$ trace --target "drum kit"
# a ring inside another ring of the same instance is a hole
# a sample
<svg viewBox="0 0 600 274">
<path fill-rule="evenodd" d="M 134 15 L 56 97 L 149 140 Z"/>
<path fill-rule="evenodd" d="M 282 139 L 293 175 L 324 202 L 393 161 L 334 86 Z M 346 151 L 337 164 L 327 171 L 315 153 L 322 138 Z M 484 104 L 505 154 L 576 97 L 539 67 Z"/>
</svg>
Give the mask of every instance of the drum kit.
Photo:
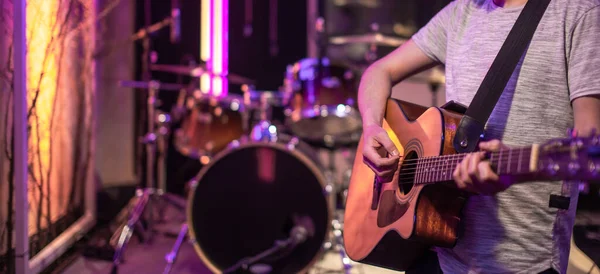
<svg viewBox="0 0 600 274">
<path fill-rule="evenodd" d="M 166 258 L 165 274 L 170 272 L 183 242 L 187 237 L 204 264 L 214 273 L 295 273 L 308 271 L 327 250 L 340 252 L 344 272 L 349 273 L 351 266 L 342 244 L 344 194 L 349 182 L 335 182 L 334 155 L 341 149 L 355 148 L 362 133 L 362 124 L 357 105 L 357 93 L 361 72 L 341 62 L 335 62 L 326 57 L 303 58 L 288 66 L 282 76 L 282 87 L 278 90 L 256 90 L 249 79 L 236 75 L 221 76 L 231 83 L 242 84 L 241 93 L 218 96 L 205 93 L 196 88 L 197 81 L 188 86 L 155 82 L 120 81 L 120 86 L 148 90 L 148 127 L 151 131 L 144 138 L 148 153 L 147 170 L 159 169 L 164 160 L 166 141 L 174 121 L 181 125 L 173 131 L 173 145 L 180 154 L 201 162 L 203 166 L 197 175 L 188 183 L 187 204 L 177 206 L 188 214 L 173 248 Z M 140 201 L 132 209 L 128 220 L 116 238 L 116 250 L 113 261 L 115 268 L 121 262 L 124 249 L 135 228 L 139 228 L 140 219 L 144 217 L 145 208 L 158 198 L 176 205 L 165 191 L 165 181 L 161 171 L 156 171 L 159 183 L 155 186 L 152 176 L 148 176 L 147 188 L 136 193 Z M 166 72 L 198 78 L 211 72 L 202 66 L 152 65 L 149 70 Z M 394 47 L 398 46 L 398 40 L 370 34 L 369 36 L 331 39 L 337 43 L 370 43 Z M 156 106 L 159 91 L 180 92 L 180 100 L 172 113 L 160 112 Z M 317 152 L 325 150 L 329 156 L 329 165 L 324 165 Z M 145 220 L 148 227 L 153 220 Z"/>
</svg>

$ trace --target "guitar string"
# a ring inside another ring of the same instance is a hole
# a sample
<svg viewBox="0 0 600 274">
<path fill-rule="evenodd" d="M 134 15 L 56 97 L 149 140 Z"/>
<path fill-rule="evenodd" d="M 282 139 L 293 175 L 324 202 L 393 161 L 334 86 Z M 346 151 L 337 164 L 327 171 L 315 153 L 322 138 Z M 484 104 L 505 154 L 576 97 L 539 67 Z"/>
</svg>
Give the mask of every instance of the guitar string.
<svg viewBox="0 0 600 274">
<path fill-rule="evenodd" d="M 455 161 L 464 159 L 467 154 L 457 154 L 455 155 L 431 157 L 415 159 L 407 160 L 403 161 L 401 166 L 405 169 L 408 167 L 414 168 L 415 166 L 432 165 L 437 165 L 435 166 L 451 164 L 454 164 L 449 161 Z M 516 155 L 513 153 L 506 153 L 509 155 L 501 155 L 501 153 L 493 154 L 488 158 L 484 159 L 486 161 L 500 162 L 518 160 L 523 157 L 523 153 L 527 161 L 531 156 L 524 153 L 531 153 L 531 151 L 526 152 L 524 151 Z"/>
<path fill-rule="evenodd" d="M 471 153 L 465 153 L 446 155 L 431 156 L 423 157 L 415 159 L 409 159 L 404 161 L 404 163 L 408 162 L 423 161 L 427 160 L 432 161 L 430 160 L 437 161 L 444 161 L 450 159 L 454 159 L 458 158 L 463 157 L 470 154 L 474 154 L 477 152 L 473 152 Z M 492 157 L 495 156 L 499 156 L 504 153 L 508 153 L 511 154 L 516 151 L 521 150 L 524 152 L 531 152 L 532 148 L 525 148 L 521 149 L 517 148 L 518 149 L 507 149 L 496 152 L 491 152 Z M 404 156 L 400 156 L 401 158 Z"/>
<path fill-rule="evenodd" d="M 421 174 L 439 173 L 441 171 L 446 171 L 450 170 L 454 171 L 454 170 L 459 163 L 444 163 L 444 165 L 450 165 L 450 167 L 446 166 L 441 167 L 433 170 L 429 169 L 425 170 L 425 166 L 434 162 L 428 162 L 426 163 L 420 163 L 408 165 L 408 169 L 405 165 L 401 165 L 401 171 L 409 171 L 407 172 L 402 172 L 403 175 L 414 175 L 418 173 Z M 517 155 L 507 155 L 505 158 L 505 156 L 494 158 L 494 162 L 507 161 L 505 162 L 512 161 L 517 161 L 520 157 Z M 511 168 L 514 164 L 506 165 L 507 169 Z M 411 172 L 420 169 L 420 171 L 416 172 Z M 518 166 L 518 163 L 514 165 Z"/>
<path fill-rule="evenodd" d="M 450 158 L 431 160 L 427 160 L 423 158 L 417 159 L 414 161 L 403 161 L 401 167 L 412 167 L 421 165 L 440 165 L 451 164 L 450 161 L 462 160 L 465 157 L 454 157 Z M 516 159 L 523 158 L 523 156 L 517 155 L 504 155 L 500 156 L 492 155 L 494 156 L 484 159 L 484 161 L 502 162 L 510 160 L 512 161 Z M 529 160 L 530 156 L 525 154 L 525 160 Z"/>
<path fill-rule="evenodd" d="M 442 161 L 444 162 L 436 162 L 430 161 L 432 162 L 423 162 L 405 165 L 405 164 L 400 165 L 402 171 L 410 171 L 420 169 L 424 172 L 435 172 L 443 169 L 447 169 L 451 168 L 453 170 L 461 162 L 453 162 L 453 163 Z M 510 168 L 514 166 L 518 168 L 518 162 L 519 158 L 523 158 L 516 155 L 497 157 L 492 159 L 494 163 L 503 162 L 510 162 L 509 164 L 501 166 L 503 167 Z M 436 169 L 430 170 L 432 169 L 425 166 L 436 164 Z M 523 162 L 522 165 L 524 164 L 529 165 L 528 162 Z"/>
</svg>

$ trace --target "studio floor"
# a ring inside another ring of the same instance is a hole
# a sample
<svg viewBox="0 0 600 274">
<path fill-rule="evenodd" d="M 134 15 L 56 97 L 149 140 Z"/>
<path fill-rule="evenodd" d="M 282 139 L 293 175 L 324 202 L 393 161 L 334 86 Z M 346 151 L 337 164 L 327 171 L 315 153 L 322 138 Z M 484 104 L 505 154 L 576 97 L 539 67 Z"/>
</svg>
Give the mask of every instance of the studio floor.
<svg viewBox="0 0 600 274">
<path fill-rule="evenodd" d="M 119 266 L 117 272 L 113 272 L 113 266 L 110 259 L 101 260 L 84 256 L 85 251 L 76 253 L 66 266 L 52 273 L 77 274 L 146 274 L 163 273 L 167 265 L 165 257 L 172 249 L 182 226 L 185 222 L 184 213 L 172 206 L 167 206 L 163 223 L 155 225 L 155 236 L 152 243 L 141 243 L 139 237 L 133 236 L 126 248 L 123 256 L 124 260 Z M 578 212 L 573 239 L 578 248 L 578 254 L 574 255 L 572 247 L 571 259 L 568 274 L 600 273 L 594 269 L 590 272 L 590 266 L 600 262 L 600 214 L 597 203 L 593 200 L 587 201 L 586 197 L 580 197 L 581 205 L 594 210 L 582 210 Z M 179 274 L 193 273 L 198 274 L 211 273 L 196 253 L 190 242 L 184 241 L 170 273 Z M 340 254 L 334 250 L 325 254 L 309 270 L 309 274 L 334 273 L 345 273 Z M 351 262 L 352 268 L 349 273 L 379 273 L 384 274 L 401 273 L 367 265 Z M 118 195 L 127 197 L 132 193 L 127 191 Z M 116 200 L 122 199 L 113 193 Z M 107 238 L 105 231 L 101 237 Z M 102 200 L 104 204 L 112 202 Z M 185 203 L 183 199 L 176 203 Z M 123 208 L 119 205 L 112 205 L 116 207 Z M 101 233 L 96 231 L 96 235 Z"/>
<path fill-rule="evenodd" d="M 184 221 L 184 214 L 172 208 L 167 208 L 166 217 L 164 223 L 155 225 L 155 236 L 152 243 L 142 243 L 134 235 L 125 250 L 123 263 L 119 265 L 116 274 L 144 274 L 165 273 L 166 262 L 165 257 L 172 249 L 177 239 L 178 234 Z M 184 241 L 170 273 L 177 274 L 207 274 L 212 273 L 203 263 L 195 251 L 191 243 Z M 114 274 L 112 262 L 105 260 L 94 259 L 79 255 L 68 266 L 58 273 L 69 274 Z M 309 274 L 334 273 L 345 273 L 339 253 L 335 251 L 331 251 L 324 254 L 309 270 Z M 372 274 L 402 273 L 357 263 L 351 261 L 352 267 L 349 273 Z"/>
</svg>

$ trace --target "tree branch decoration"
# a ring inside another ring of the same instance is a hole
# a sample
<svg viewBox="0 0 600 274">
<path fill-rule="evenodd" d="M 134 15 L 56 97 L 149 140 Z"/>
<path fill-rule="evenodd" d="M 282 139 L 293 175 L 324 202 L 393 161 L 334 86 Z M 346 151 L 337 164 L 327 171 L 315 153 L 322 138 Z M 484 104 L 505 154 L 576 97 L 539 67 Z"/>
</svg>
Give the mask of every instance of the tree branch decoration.
<svg viewBox="0 0 600 274">
<path fill-rule="evenodd" d="M 27 40 L 28 54 L 27 58 L 28 112 L 28 178 L 30 257 L 36 254 L 83 214 L 84 185 L 88 177 L 93 149 L 92 136 L 94 121 L 93 111 L 95 71 L 94 52 L 96 43 L 94 34 L 97 24 L 119 4 L 120 0 L 113 0 L 100 12 L 94 15 L 96 0 L 27 0 Z M 0 109 L 5 111 L 0 114 L 4 145 L 4 150 L 0 154 L 0 164 L 7 167 L 4 173 L 0 167 L 0 193 L 7 193 L 8 202 L 0 202 L 0 273 L 12 273 L 15 269 L 9 264 L 14 242 L 14 204 L 13 143 L 12 105 L 13 77 L 12 50 L 12 0 L 0 0 L 0 25 L 6 30 L 0 34 L 6 39 L 0 41 L 0 61 L 3 51 L 8 53 L 5 64 L 0 64 Z M 3 83 L 12 83 L 2 90 Z"/>
</svg>

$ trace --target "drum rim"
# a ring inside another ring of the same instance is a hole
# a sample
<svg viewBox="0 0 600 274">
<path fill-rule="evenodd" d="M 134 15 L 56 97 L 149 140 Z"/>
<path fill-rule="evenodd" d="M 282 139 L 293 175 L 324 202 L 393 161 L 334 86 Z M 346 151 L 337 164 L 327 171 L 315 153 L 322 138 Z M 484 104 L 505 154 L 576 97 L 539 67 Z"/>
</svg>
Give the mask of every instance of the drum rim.
<svg viewBox="0 0 600 274">
<path fill-rule="evenodd" d="M 185 138 L 182 130 L 180 129 L 176 129 L 174 133 L 174 144 L 173 144 L 177 151 L 180 153 L 184 156 L 193 159 L 199 159 L 205 156 L 210 157 L 213 153 L 207 150 L 198 149 L 194 149 L 187 145 L 185 145 L 181 144 L 183 143 L 182 139 Z"/>
<path fill-rule="evenodd" d="M 191 97 L 197 102 L 194 102 L 194 107 L 196 107 L 199 102 L 204 102 L 212 100 L 215 100 L 220 107 L 223 107 L 222 104 L 228 104 L 228 109 L 234 101 L 239 104 L 238 109 L 232 111 L 239 112 L 247 112 L 248 110 L 246 105 L 244 101 L 244 97 L 237 94 L 215 95 L 201 93 L 201 95 L 197 97 L 195 96 Z"/>
<path fill-rule="evenodd" d="M 187 206 L 186 212 L 189 237 L 196 253 L 207 267 L 214 273 L 222 273 L 222 270 L 215 266 L 207 257 L 196 236 L 197 235 L 193 225 L 193 218 L 192 209 L 198 182 L 202 179 L 211 167 L 220 160 L 232 153 L 245 148 L 260 147 L 266 146 L 275 148 L 275 149 L 287 152 L 294 156 L 307 166 L 313 173 L 325 192 L 327 181 L 323 173 L 310 157 L 298 151 L 298 149 L 291 150 L 286 146 L 289 142 L 280 142 L 281 139 L 269 141 L 252 141 L 247 138 L 242 138 L 231 143 L 237 142 L 240 145 L 230 146 L 216 154 L 207 165 L 203 166 L 196 176 L 191 180 L 195 181 L 188 193 Z M 333 220 L 333 216 L 334 212 L 332 203 L 330 198 L 326 196 L 332 194 L 324 194 L 323 198 L 326 202 L 327 214 L 327 225 L 325 230 L 323 242 L 325 242 L 332 230 L 331 224 Z M 303 267 L 299 273 L 306 273 L 310 267 L 315 265 L 319 257 L 326 251 L 321 247 L 307 265 Z M 280 134 L 279 136 L 288 136 L 292 138 L 298 138 L 293 135 Z M 299 137 L 297 141 L 305 144 Z"/>
<path fill-rule="evenodd" d="M 354 105 L 348 104 L 323 104 L 319 105 L 315 105 L 311 107 L 300 108 L 300 119 L 310 119 L 314 118 L 323 117 L 323 118 L 332 116 L 342 118 L 357 118 L 362 119 L 358 110 Z M 293 121 L 291 115 L 292 117 L 293 108 L 289 107 L 285 109 L 287 111 L 286 118 L 288 118 L 294 123 L 299 121 Z M 344 113 L 338 114 L 337 109 L 340 105 L 344 106 L 344 107 L 350 109 Z M 327 114 L 323 114 L 323 113 L 314 109 L 325 109 Z"/>
<path fill-rule="evenodd" d="M 345 107 L 349 107 L 349 111 L 343 115 L 336 115 L 335 111 L 330 111 L 337 108 L 337 106 L 329 105 L 319 105 L 317 106 L 325 108 L 328 110 L 327 115 L 324 115 L 316 113 L 313 108 L 302 108 L 300 114 L 299 119 L 295 120 L 293 119 L 292 114 L 294 110 L 291 108 L 286 108 L 285 115 L 285 120 L 284 122 L 286 127 L 291 127 L 300 122 L 304 120 L 316 118 L 337 117 L 343 119 L 356 119 L 362 122 L 359 111 L 355 107 L 346 104 Z M 338 135 L 330 135 L 334 139 L 333 143 L 351 143 L 352 145 L 357 144 L 359 139 L 362 134 L 362 126 L 354 131 L 349 133 L 351 135 L 355 134 L 358 136 L 356 138 L 352 138 L 351 137 L 352 141 L 346 142 L 338 142 L 340 136 L 346 136 L 348 133 Z M 301 139 L 310 142 L 325 142 L 324 140 L 325 136 L 317 138 L 299 137 L 297 137 Z"/>
</svg>

